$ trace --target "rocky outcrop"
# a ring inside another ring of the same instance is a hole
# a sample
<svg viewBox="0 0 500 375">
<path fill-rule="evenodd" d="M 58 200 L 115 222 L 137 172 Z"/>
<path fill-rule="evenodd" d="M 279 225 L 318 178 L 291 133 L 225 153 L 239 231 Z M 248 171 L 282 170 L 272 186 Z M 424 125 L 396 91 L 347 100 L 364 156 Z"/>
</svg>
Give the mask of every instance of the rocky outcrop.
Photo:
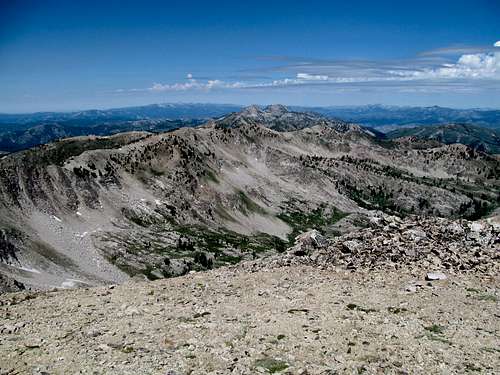
<svg viewBox="0 0 500 375">
<path fill-rule="evenodd" d="M 270 260 L 251 263 L 241 266 L 248 268 L 276 267 L 294 264 L 307 264 L 322 267 L 336 266 L 351 270 L 366 269 L 399 269 L 415 267 L 447 272 L 473 272 L 494 275 L 500 273 L 500 226 L 484 220 L 479 221 L 455 220 L 431 217 L 410 217 L 403 219 L 394 216 L 378 215 L 371 218 L 370 227 L 328 240 L 328 245 L 318 246 L 310 246 L 314 243 L 310 232 L 298 237 L 298 244 L 283 256 L 274 257 Z"/>
<path fill-rule="evenodd" d="M 26 289 L 24 284 L 14 279 L 1 274 L 0 275 L 0 294 L 5 293 L 15 292 L 22 291 Z"/>
</svg>

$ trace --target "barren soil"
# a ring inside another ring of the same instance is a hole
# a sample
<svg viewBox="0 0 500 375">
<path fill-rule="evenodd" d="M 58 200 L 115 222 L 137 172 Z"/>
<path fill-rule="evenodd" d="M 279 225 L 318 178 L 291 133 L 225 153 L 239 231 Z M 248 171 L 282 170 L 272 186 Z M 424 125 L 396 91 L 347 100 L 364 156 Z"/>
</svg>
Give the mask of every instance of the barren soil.
<svg viewBox="0 0 500 375">
<path fill-rule="evenodd" d="M 498 277 L 469 274 L 447 274 L 447 279 L 430 283 L 424 280 L 427 270 L 401 271 L 387 270 L 351 272 L 339 269 L 323 270 L 305 265 L 246 273 L 237 268 L 225 268 L 152 282 L 131 282 L 118 286 L 45 292 L 0 295 L 0 374 L 7 374 L 228 374 L 278 373 L 295 374 L 412 374 L 499 373 L 500 367 Z M 404 291 L 410 285 L 416 286 L 416 292 Z"/>
</svg>

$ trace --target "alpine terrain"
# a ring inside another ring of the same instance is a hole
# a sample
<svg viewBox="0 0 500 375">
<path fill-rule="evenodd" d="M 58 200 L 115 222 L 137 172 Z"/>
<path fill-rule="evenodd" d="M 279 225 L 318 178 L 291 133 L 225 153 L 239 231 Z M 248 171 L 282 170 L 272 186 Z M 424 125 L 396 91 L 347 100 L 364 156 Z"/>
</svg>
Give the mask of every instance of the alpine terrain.
<svg viewBox="0 0 500 375">
<path fill-rule="evenodd" d="M 286 373 L 290 374 L 379 373 L 497 373 L 500 363 L 498 347 L 500 247 L 500 158 L 479 148 L 406 134 L 388 139 L 369 128 L 309 112 L 294 112 L 279 104 L 266 107 L 252 106 L 203 123 L 164 132 L 131 131 L 107 136 L 79 136 L 4 155 L 0 158 L 0 292 L 0 339 L 0 373 L 210 374 Z"/>
</svg>

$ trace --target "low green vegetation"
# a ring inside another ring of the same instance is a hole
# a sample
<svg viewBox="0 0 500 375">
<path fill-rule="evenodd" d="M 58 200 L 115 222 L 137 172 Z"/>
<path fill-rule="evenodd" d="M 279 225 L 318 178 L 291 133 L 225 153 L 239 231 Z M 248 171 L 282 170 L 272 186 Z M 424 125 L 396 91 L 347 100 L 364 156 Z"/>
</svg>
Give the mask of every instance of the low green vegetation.
<svg viewBox="0 0 500 375">
<path fill-rule="evenodd" d="M 347 309 L 349 310 L 353 310 L 360 311 L 367 313 L 376 312 L 379 311 L 373 308 L 367 308 L 360 306 L 357 305 L 353 303 L 351 303 L 347 305 Z"/>
<path fill-rule="evenodd" d="M 157 176 L 157 177 L 165 175 L 165 172 L 163 171 L 158 170 L 152 167 L 151 166 L 150 171 L 153 176 Z"/>
<path fill-rule="evenodd" d="M 484 293 L 479 295 L 476 298 L 479 300 L 483 301 L 498 302 L 499 300 L 500 299 L 496 296 L 497 295 Z"/>
<path fill-rule="evenodd" d="M 426 337 L 428 340 L 435 341 L 451 345 L 451 341 L 450 341 L 444 337 L 444 333 L 445 329 L 444 327 L 436 324 L 432 324 L 431 326 L 424 327 L 425 333 L 416 337 L 419 338 Z"/>
<path fill-rule="evenodd" d="M 52 147 L 48 148 L 42 153 L 37 149 L 27 151 L 26 156 L 38 154 L 41 155 L 40 161 L 46 164 L 51 164 L 62 165 L 68 158 L 77 156 L 86 151 L 100 149 L 111 149 L 121 147 L 125 142 L 119 138 L 98 138 L 94 139 L 87 139 L 83 140 L 75 139 L 67 139 L 53 144 Z"/>
<path fill-rule="evenodd" d="M 466 363 L 465 366 L 465 370 L 468 372 L 472 372 L 470 371 L 477 372 L 481 372 L 482 370 L 482 368 L 471 363 Z"/>
<path fill-rule="evenodd" d="M 397 307 L 393 307 L 391 306 L 387 308 L 389 312 L 394 313 L 392 314 L 397 314 L 409 311 L 406 308 L 402 307 L 403 308 Z"/>
<path fill-rule="evenodd" d="M 423 328 L 427 331 L 437 334 L 443 334 L 444 332 L 444 327 L 441 326 L 436 324 L 433 324 L 433 325 L 425 327 Z"/>
<path fill-rule="evenodd" d="M 213 182 L 217 184 L 219 183 L 219 180 L 213 171 L 208 169 L 208 170 L 205 171 L 205 178 L 209 181 Z"/>
<path fill-rule="evenodd" d="M 238 191 L 237 192 L 237 196 L 241 204 L 240 206 L 243 214 L 248 216 L 249 213 L 255 213 L 263 215 L 267 214 L 266 210 L 260 206 L 247 196 L 245 192 L 244 192 L 240 190 Z"/>
<path fill-rule="evenodd" d="M 306 315 L 309 311 L 308 309 L 302 308 L 296 308 L 288 310 L 288 313 L 292 314 L 297 313 L 306 313 Z"/>
<path fill-rule="evenodd" d="M 255 367 L 260 367 L 266 369 L 269 373 L 273 374 L 287 369 L 289 366 L 286 362 L 272 358 L 268 357 L 264 357 L 266 358 L 259 359 L 255 361 Z"/>
<path fill-rule="evenodd" d="M 292 227 L 292 231 L 288 236 L 289 242 L 292 244 L 296 236 L 310 229 L 316 229 L 323 233 L 327 227 L 334 224 L 341 219 L 349 215 L 341 211 L 333 207 L 334 208 L 327 209 L 326 205 L 321 205 L 321 206 L 309 212 L 306 212 L 295 209 L 288 209 L 276 216 Z"/>
<path fill-rule="evenodd" d="M 237 263 L 242 257 L 223 254 L 224 249 L 234 249 L 241 253 L 250 253 L 256 256 L 260 253 L 269 251 L 282 252 L 286 250 L 286 242 L 278 237 L 263 233 L 252 235 L 244 235 L 225 229 L 220 229 L 216 230 L 201 226 L 194 225 L 192 226 L 176 226 L 174 230 L 188 238 L 192 242 L 194 247 L 213 253 L 218 254 L 217 260 L 225 259 L 230 263 Z"/>
</svg>

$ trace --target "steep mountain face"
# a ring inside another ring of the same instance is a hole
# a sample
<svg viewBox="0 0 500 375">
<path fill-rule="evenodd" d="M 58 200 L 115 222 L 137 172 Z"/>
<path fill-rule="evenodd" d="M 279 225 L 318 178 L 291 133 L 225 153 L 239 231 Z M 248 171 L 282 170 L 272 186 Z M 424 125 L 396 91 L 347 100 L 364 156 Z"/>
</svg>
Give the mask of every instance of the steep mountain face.
<svg viewBox="0 0 500 375">
<path fill-rule="evenodd" d="M 476 218 L 488 213 L 498 205 L 500 164 L 497 158 L 461 145 L 424 144 L 420 141 L 381 141 L 359 126 L 329 120 L 309 114 L 290 112 L 284 107 L 273 106 L 263 110 L 253 107 L 195 128 L 184 128 L 161 134 L 142 132 L 125 133 L 107 137 L 84 137 L 72 138 L 5 156 L 0 159 L 0 271 L 7 278 L 35 288 L 64 287 L 122 282 L 134 275 L 145 275 L 151 279 L 183 274 L 193 269 L 204 269 L 260 257 L 284 251 L 296 235 L 311 228 L 331 236 L 365 225 L 373 209 L 399 215 L 415 214 Z"/>
<path fill-rule="evenodd" d="M 400 129 L 392 131 L 386 134 L 387 138 L 392 139 L 404 137 L 417 137 L 426 140 L 434 140 L 446 144 L 452 144 L 457 143 L 466 145 L 478 150 L 496 154 L 500 153 L 500 131 L 494 129 L 490 129 L 464 124 L 448 124 L 444 125 L 439 125 Z"/>
</svg>

